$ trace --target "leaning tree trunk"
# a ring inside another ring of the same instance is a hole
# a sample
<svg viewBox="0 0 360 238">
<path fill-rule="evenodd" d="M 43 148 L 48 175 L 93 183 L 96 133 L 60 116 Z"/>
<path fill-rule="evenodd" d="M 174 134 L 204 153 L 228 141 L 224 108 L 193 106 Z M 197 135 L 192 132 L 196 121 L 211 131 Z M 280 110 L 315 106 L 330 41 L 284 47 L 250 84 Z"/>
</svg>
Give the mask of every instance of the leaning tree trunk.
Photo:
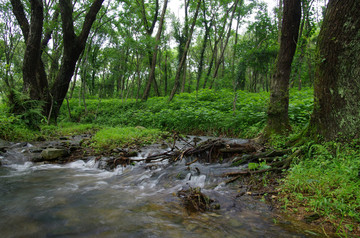
<svg viewBox="0 0 360 238">
<path fill-rule="evenodd" d="M 268 114 L 268 118 L 266 127 L 264 133 L 265 138 L 269 137 L 273 134 L 286 134 L 291 129 L 288 116 L 289 94 L 289 82 L 293 57 L 294 56 L 297 44 L 301 15 L 301 0 L 288 0 L 284 2 L 283 22 L 282 24 L 280 49 L 277 60 L 275 76 L 274 74 L 271 85 L 270 102 L 267 114 Z"/>
<path fill-rule="evenodd" d="M 360 0 L 330 0 L 328 6 L 318 40 L 318 61 L 314 88 L 315 94 L 314 110 L 311 118 L 308 132 L 314 137 L 320 136 L 326 140 L 331 140 L 340 137 L 340 139 L 348 140 L 359 137 L 360 127 L 360 23 Z"/>
<path fill-rule="evenodd" d="M 85 20 L 81 31 L 78 36 L 75 34 L 73 17 L 72 16 L 73 12 L 71 0 L 60 0 L 60 6 L 63 32 L 64 54 L 62 60 L 60 69 L 52 88 L 51 89 L 51 95 L 52 101 L 50 113 L 52 119 L 56 122 L 61 106 L 63 102 L 68 91 L 69 86 L 70 82 L 75 70 L 76 63 L 81 54 L 85 48 L 86 42 L 90 32 L 92 25 L 96 18 L 96 16 L 100 9 L 104 0 L 95 0 L 92 4 L 90 8 L 85 17 Z"/>
</svg>

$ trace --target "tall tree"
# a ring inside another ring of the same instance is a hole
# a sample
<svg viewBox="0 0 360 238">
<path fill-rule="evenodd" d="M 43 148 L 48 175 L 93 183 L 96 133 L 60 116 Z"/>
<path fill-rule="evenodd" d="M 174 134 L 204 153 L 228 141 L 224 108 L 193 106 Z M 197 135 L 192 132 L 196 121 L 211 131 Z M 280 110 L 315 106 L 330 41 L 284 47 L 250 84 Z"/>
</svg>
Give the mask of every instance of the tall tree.
<svg viewBox="0 0 360 238">
<path fill-rule="evenodd" d="M 64 49 L 60 69 L 51 88 L 49 86 L 45 70 L 44 65 L 41 59 L 41 55 L 42 51 L 47 44 L 51 37 L 51 32 L 43 31 L 44 17 L 44 8 L 41 0 L 30 0 L 31 14 L 30 24 L 27 18 L 21 0 L 11 0 L 13 11 L 22 30 L 26 45 L 26 49 L 23 62 L 23 74 L 24 88 L 30 92 L 30 98 L 36 100 L 41 100 L 45 101 L 44 114 L 56 121 L 60 108 L 67 93 L 70 81 L 74 73 L 76 63 L 84 49 L 89 34 L 93 23 L 96 19 L 96 16 L 101 7 L 104 0 L 94 0 L 87 12 L 81 29 L 77 36 L 75 32 L 73 16 L 73 5 L 71 0 L 63 0 L 59 1 L 61 16 L 63 40 Z M 44 39 L 41 38 L 44 34 Z"/>
<path fill-rule="evenodd" d="M 168 0 L 165 0 L 161 15 L 160 21 L 158 29 L 155 40 L 156 41 L 155 44 L 152 58 L 151 62 L 151 66 L 149 76 L 148 82 L 145 90 L 143 96 L 143 100 L 147 100 L 148 97 L 150 92 L 151 85 L 153 82 L 155 78 L 155 70 L 157 55 L 159 43 L 163 26 L 165 17 L 166 10 L 167 8 Z"/>
<path fill-rule="evenodd" d="M 159 1 L 155 0 L 155 4 L 151 4 L 151 0 L 147 5 L 144 0 L 136 0 L 137 6 L 140 7 L 140 11 L 144 30 L 148 39 L 146 48 L 147 47 L 149 62 L 149 70 L 150 72 L 153 66 L 153 65 L 152 61 L 154 57 L 154 53 L 151 42 L 152 42 L 152 35 L 158 20 L 159 8 Z M 149 95 L 151 85 L 155 86 L 154 87 L 155 92 L 159 97 L 159 92 L 156 80 L 155 81 L 155 77 L 152 76 L 148 78 L 148 80 L 147 85 L 144 92 L 143 96 L 143 100 L 146 100 Z M 162 27 L 157 31 L 161 33 Z M 150 23 L 149 20 L 147 20 L 151 18 L 152 15 L 152 20 Z M 167 2 L 166 5 L 164 2 L 164 6 L 167 6 Z M 158 45 L 158 42 L 154 43 Z M 149 13 L 150 12 L 150 17 L 149 15 L 148 17 Z M 148 10 L 149 8 L 150 10 L 149 12 Z M 166 12 L 166 7 L 165 10 Z M 156 61 L 155 64 L 156 66 Z"/>
<path fill-rule="evenodd" d="M 288 116 L 289 94 L 289 82 L 293 57 L 294 56 L 297 44 L 301 15 L 301 0 L 284 0 L 283 15 L 283 20 L 282 24 L 280 48 L 276 65 L 276 71 L 272 79 L 270 90 L 270 102 L 267 114 L 268 116 L 267 124 L 264 130 L 264 134 L 265 138 L 270 136 L 273 134 L 286 134 L 291 129 Z"/>
<path fill-rule="evenodd" d="M 217 77 L 218 76 L 218 72 L 220 65 L 223 61 L 224 53 L 226 49 L 231 33 L 232 28 L 232 24 L 235 13 L 239 0 L 236 0 L 233 6 L 233 8 L 232 13 L 230 18 L 228 30 L 224 45 L 223 46 L 221 49 L 219 60 L 217 62 L 215 66 L 215 70 L 213 75 L 213 79 L 209 88 L 211 89 L 213 85 L 214 81 Z"/>
<path fill-rule="evenodd" d="M 359 138 L 360 124 L 360 30 L 360 0 L 330 0 L 328 6 L 318 39 L 318 60 L 314 90 L 315 94 L 314 110 L 310 121 L 309 132 L 314 136 L 320 135 L 326 140 L 331 140 L 341 136 L 344 140 L 349 140 L 355 137 Z"/>
<path fill-rule="evenodd" d="M 203 70 L 205 53 L 207 45 L 207 43 L 209 39 L 210 32 L 214 21 L 215 16 L 214 12 L 212 15 L 210 20 L 207 20 L 206 11 L 206 1 L 203 1 L 203 9 L 202 7 L 203 13 L 203 19 L 202 17 L 204 28 L 205 26 L 205 31 L 201 48 L 200 58 L 199 62 L 198 67 L 196 82 L 196 91 L 198 91 L 200 86 L 200 81 L 202 74 Z"/>
<path fill-rule="evenodd" d="M 186 44 L 182 55 L 181 60 L 177 68 L 175 79 L 174 86 L 169 97 L 169 101 L 171 101 L 173 98 L 177 90 L 180 85 L 180 75 L 185 63 L 186 58 L 190 45 L 192 36 L 196 22 L 202 0 L 198 0 L 196 10 L 194 15 L 193 20 L 191 27 Z"/>
</svg>

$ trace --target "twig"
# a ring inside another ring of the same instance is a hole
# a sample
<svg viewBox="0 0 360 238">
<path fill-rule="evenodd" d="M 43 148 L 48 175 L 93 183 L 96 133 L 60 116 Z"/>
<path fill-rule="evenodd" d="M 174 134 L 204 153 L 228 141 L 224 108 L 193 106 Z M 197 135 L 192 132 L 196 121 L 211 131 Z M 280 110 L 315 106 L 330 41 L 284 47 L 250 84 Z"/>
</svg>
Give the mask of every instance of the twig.
<svg viewBox="0 0 360 238">
<path fill-rule="evenodd" d="M 196 158 L 196 159 L 190 162 L 186 163 L 186 166 L 188 166 L 198 161 L 198 158 Z"/>
</svg>

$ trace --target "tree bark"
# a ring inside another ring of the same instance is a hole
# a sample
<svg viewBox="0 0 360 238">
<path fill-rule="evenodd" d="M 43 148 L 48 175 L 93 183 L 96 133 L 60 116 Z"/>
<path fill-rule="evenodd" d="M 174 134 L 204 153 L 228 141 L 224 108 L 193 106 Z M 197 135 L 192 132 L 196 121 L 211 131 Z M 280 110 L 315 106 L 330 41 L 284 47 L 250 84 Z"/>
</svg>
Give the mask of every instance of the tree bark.
<svg viewBox="0 0 360 238">
<path fill-rule="evenodd" d="M 280 48 L 276 65 L 276 71 L 272 79 L 270 93 L 270 102 L 267 114 L 268 118 L 266 127 L 264 133 L 265 138 L 269 137 L 273 134 L 287 134 L 291 129 L 288 116 L 289 94 L 289 82 L 293 57 L 294 56 L 297 44 L 301 15 L 301 0 L 289 0 L 284 2 L 283 23 L 282 23 Z"/>
<path fill-rule="evenodd" d="M 30 99 L 48 101 L 48 84 L 43 63 L 41 59 L 41 55 L 43 46 L 41 43 L 42 40 L 43 24 L 44 17 L 43 12 L 43 4 L 41 0 L 30 0 L 31 14 L 31 22 L 29 23 L 26 17 L 23 5 L 20 0 L 10 0 L 13 8 L 13 12 L 21 28 L 26 44 L 23 63 L 23 91 L 30 94 Z"/>
<path fill-rule="evenodd" d="M 318 56 L 318 62 L 316 72 L 314 91 L 315 96 L 314 109 L 308 130 L 313 137 L 320 139 L 319 136 L 326 140 L 332 140 L 338 138 L 347 141 L 359 137 L 360 125 L 360 42 L 360 1 L 348 0 L 330 0 L 328 6 L 318 40 L 317 48 Z"/>
</svg>

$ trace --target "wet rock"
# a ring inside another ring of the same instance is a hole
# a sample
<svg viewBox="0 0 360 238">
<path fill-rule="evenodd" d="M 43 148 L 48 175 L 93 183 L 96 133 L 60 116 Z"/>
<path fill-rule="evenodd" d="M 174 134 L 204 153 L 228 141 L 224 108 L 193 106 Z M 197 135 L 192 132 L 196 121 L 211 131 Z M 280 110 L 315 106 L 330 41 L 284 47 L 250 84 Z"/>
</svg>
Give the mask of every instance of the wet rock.
<svg viewBox="0 0 360 238">
<path fill-rule="evenodd" d="M 138 155 L 138 151 L 134 150 L 129 150 L 120 148 L 116 148 L 112 150 L 113 153 L 117 153 L 121 156 L 128 157 L 134 157 Z"/>
<path fill-rule="evenodd" d="M 130 160 L 128 158 L 124 157 L 116 157 L 118 158 L 112 157 L 101 157 L 96 160 L 99 162 L 98 167 L 100 169 L 104 169 L 109 171 L 114 170 L 117 166 L 121 165 L 124 166 L 130 164 Z"/>
<path fill-rule="evenodd" d="M 98 166 L 98 168 L 101 169 L 110 170 L 109 165 L 113 160 L 113 158 L 105 157 L 100 157 L 102 158 L 97 158 L 98 163 L 99 161 Z"/>
<path fill-rule="evenodd" d="M 18 147 L 27 147 L 28 146 L 28 142 L 22 142 L 18 144 Z"/>
<path fill-rule="evenodd" d="M 51 148 L 47 148 L 41 152 L 41 156 L 43 160 L 48 161 L 60 159 L 69 155 L 69 152 L 65 149 Z"/>
<path fill-rule="evenodd" d="M 6 153 L 7 149 L 7 147 L 1 147 L 0 145 L 0 153 Z"/>
<path fill-rule="evenodd" d="M 41 162 L 45 161 L 44 160 L 42 156 L 41 157 L 41 153 L 33 153 L 29 158 L 30 161 L 33 162 L 37 162 L 35 163 Z"/>
<path fill-rule="evenodd" d="M 35 148 L 30 148 L 29 151 L 31 153 L 41 153 L 44 149 L 45 148 L 33 147 Z"/>
</svg>

